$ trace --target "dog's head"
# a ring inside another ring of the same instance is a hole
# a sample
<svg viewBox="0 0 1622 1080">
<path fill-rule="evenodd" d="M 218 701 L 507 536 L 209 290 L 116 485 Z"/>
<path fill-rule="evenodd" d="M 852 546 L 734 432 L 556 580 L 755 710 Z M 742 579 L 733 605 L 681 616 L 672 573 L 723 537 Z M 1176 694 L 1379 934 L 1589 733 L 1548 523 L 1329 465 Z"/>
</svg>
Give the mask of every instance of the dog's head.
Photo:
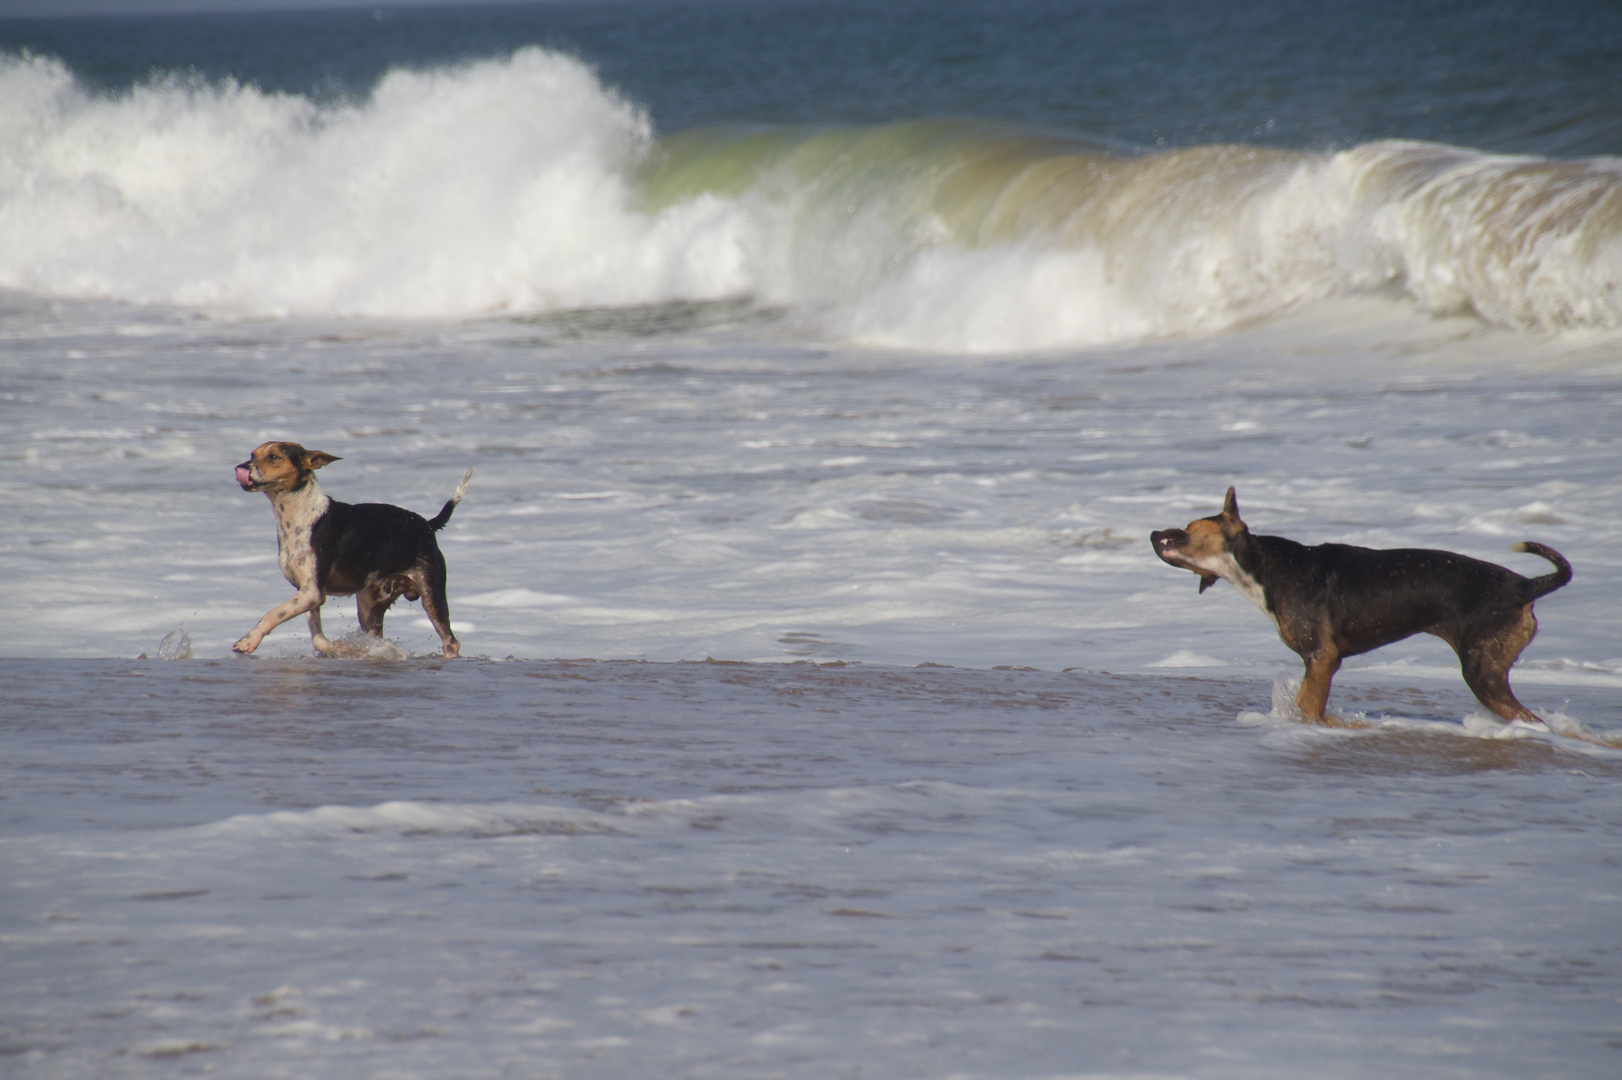
<svg viewBox="0 0 1622 1080">
<path fill-rule="evenodd" d="M 237 466 L 235 472 L 237 481 L 244 491 L 260 491 L 273 495 L 299 490 L 308 482 L 313 471 L 340 458 L 322 451 L 307 450 L 297 443 L 274 441 L 265 443 L 255 449 L 247 460 Z"/>
<path fill-rule="evenodd" d="M 1227 490 L 1222 511 L 1216 515 L 1191 521 L 1184 529 L 1168 529 L 1151 533 L 1151 544 L 1158 557 L 1170 565 L 1194 572 L 1200 576 L 1199 592 L 1203 592 L 1220 578 L 1231 577 L 1236 569 L 1234 554 L 1235 542 L 1248 534 L 1248 528 L 1240 516 L 1234 487 L 1230 486 Z"/>
</svg>

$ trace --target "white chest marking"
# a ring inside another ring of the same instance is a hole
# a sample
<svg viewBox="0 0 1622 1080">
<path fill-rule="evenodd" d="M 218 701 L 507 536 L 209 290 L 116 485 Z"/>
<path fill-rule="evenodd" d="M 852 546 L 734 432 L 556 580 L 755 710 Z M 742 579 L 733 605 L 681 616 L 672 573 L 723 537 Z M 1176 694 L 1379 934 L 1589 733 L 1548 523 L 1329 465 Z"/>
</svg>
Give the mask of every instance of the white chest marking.
<svg viewBox="0 0 1622 1080">
<path fill-rule="evenodd" d="M 1236 591 L 1267 615 L 1277 630 L 1278 618 L 1268 607 L 1264 590 L 1257 580 L 1242 569 L 1230 553 L 1225 551 L 1214 558 L 1203 560 L 1198 565 L 1199 570 L 1220 577 L 1234 587 Z"/>
<path fill-rule="evenodd" d="M 312 477 L 301 490 L 284 494 L 272 501 L 278 528 L 279 566 L 285 578 L 298 589 L 315 586 L 316 556 L 310 539 L 313 527 L 331 503 Z"/>
</svg>

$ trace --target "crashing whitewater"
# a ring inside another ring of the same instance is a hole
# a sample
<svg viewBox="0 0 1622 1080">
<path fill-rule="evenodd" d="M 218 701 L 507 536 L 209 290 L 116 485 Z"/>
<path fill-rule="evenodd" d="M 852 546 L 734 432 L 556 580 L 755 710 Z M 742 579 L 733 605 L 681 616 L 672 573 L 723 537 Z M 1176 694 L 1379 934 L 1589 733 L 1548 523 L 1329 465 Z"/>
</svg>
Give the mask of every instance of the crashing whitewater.
<svg viewBox="0 0 1622 1080">
<path fill-rule="evenodd" d="M 241 85 L 162 77 L 116 97 L 88 93 L 59 61 L 29 55 L 0 61 L 0 287 L 36 294 L 170 305 L 222 313 L 461 317 L 732 298 L 798 310 L 833 335 L 866 344 L 988 353 L 1198 335 L 1266 321 L 1319 300 L 1352 294 L 1385 296 L 1435 314 L 1471 313 L 1502 327 L 1549 332 L 1622 327 L 1622 162 L 1490 155 L 1437 144 L 1382 140 L 1327 154 L 1210 144 L 1153 153 L 971 120 L 917 120 L 872 127 L 703 129 L 657 138 L 644 114 L 567 55 L 532 48 L 455 68 L 390 72 L 365 100 L 327 104 Z"/>
</svg>

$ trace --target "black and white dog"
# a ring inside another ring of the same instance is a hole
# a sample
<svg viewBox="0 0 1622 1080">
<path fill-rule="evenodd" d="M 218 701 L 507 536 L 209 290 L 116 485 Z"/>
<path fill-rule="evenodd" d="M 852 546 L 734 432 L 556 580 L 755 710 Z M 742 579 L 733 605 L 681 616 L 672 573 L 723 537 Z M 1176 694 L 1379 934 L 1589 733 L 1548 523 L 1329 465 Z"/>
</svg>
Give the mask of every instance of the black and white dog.
<svg viewBox="0 0 1622 1080">
<path fill-rule="evenodd" d="M 262 491 L 269 497 L 277 523 L 280 570 L 297 591 L 292 599 L 270 610 L 232 649 L 251 654 L 273 628 L 301 614 L 307 614 L 313 646 L 324 655 L 341 655 L 344 650 L 323 634 L 319 609 L 329 595 L 356 595 L 358 620 L 366 634 L 381 639 L 385 613 L 397 597 L 419 600 L 440 637 L 447 659 L 459 656 L 459 643 L 451 630 L 446 593 L 446 563 L 433 534 L 446 525 L 465 492 L 474 470 L 468 467 L 450 500 L 431 521 L 397 506 L 374 503 L 348 504 L 330 499 L 321 489 L 313 471 L 340 459 L 290 442 L 266 442 L 235 468 L 236 480 L 245 491 Z"/>
</svg>

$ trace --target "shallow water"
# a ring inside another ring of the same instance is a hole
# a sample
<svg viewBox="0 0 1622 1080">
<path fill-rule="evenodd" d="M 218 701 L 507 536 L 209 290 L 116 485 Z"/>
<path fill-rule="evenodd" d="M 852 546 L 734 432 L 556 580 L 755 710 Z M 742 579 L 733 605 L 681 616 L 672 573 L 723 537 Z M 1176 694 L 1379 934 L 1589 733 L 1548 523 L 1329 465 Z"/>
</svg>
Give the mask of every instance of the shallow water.
<svg viewBox="0 0 1622 1080">
<path fill-rule="evenodd" d="M 1438 725 L 1346 733 L 1232 716 L 1267 699 L 1256 680 L 853 666 L 560 662 L 368 664 L 299 660 L 163 663 L 0 661 L 6 699 L 4 832 L 7 1050 L 25 1075 L 396 1075 L 534 1076 L 1121 1075 L 1275 1076 L 1326 1075 L 1597 1076 L 1615 1059 L 1622 962 L 1614 945 L 1618 754 L 1559 737 L 1482 741 Z M 1614 701 L 1578 694 L 1572 708 L 1622 727 Z"/>
<path fill-rule="evenodd" d="M 1226 586 L 1197 596 L 1195 579 L 1153 559 L 1147 533 L 1215 511 L 1229 482 L 1254 529 L 1302 540 L 1446 547 L 1539 574 L 1540 560 L 1507 551 L 1521 538 L 1551 543 L 1577 566 L 1577 583 L 1538 602 L 1543 628 L 1524 658 L 1520 684 L 1622 682 L 1613 613 L 1622 582 L 1608 537 L 1622 530 L 1616 365 L 1609 342 L 1530 341 L 1465 320 L 1435 321 L 1353 307 L 1226 337 L 1086 353 L 992 357 L 889 353 L 803 341 L 792 317 L 745 308 L 641 309 L 615 315 L 424 324 L 296 319 L 254 322 L 189 319 L 107 305 L 48 305 L 13 300 L 8 455 L 27 466 L 4 482 L 23 512 L 0 520 L 0 558 L 22 617 L 0 626 L 5 655 L 139 655 L 184 626 L 199 656 L 218 656 L 283 595 L 268 506 L 236 488 L 230 468 L 261 440 L 290 434 L 343 458 L 320 474 L 332 497 L 436 510 L 469 464 L 479 471 L 441 541 L 450 563 L 452 616 L 474 656 L 753 660 L 797 657 L 1124 671 L 1164 664 L 1228 665 L 1261 675 L 1299 670 L 1266 619 Z M 1470 707 L 1447 647 L 1425 637 L 1351 662 L 1418 666 L 1446 678 Z M 408 652 L 438 649 L 420 609 L 402 603 L 387 625 Z M 308 635 L 300 622 L 278 629 L 264 647 L 303 655 Z M 352 603 L 334 598 L 326 617 L 337 634 L 355 629 Z M 678 324 L 647 336 L 649 319 Z"/>
</svg>

